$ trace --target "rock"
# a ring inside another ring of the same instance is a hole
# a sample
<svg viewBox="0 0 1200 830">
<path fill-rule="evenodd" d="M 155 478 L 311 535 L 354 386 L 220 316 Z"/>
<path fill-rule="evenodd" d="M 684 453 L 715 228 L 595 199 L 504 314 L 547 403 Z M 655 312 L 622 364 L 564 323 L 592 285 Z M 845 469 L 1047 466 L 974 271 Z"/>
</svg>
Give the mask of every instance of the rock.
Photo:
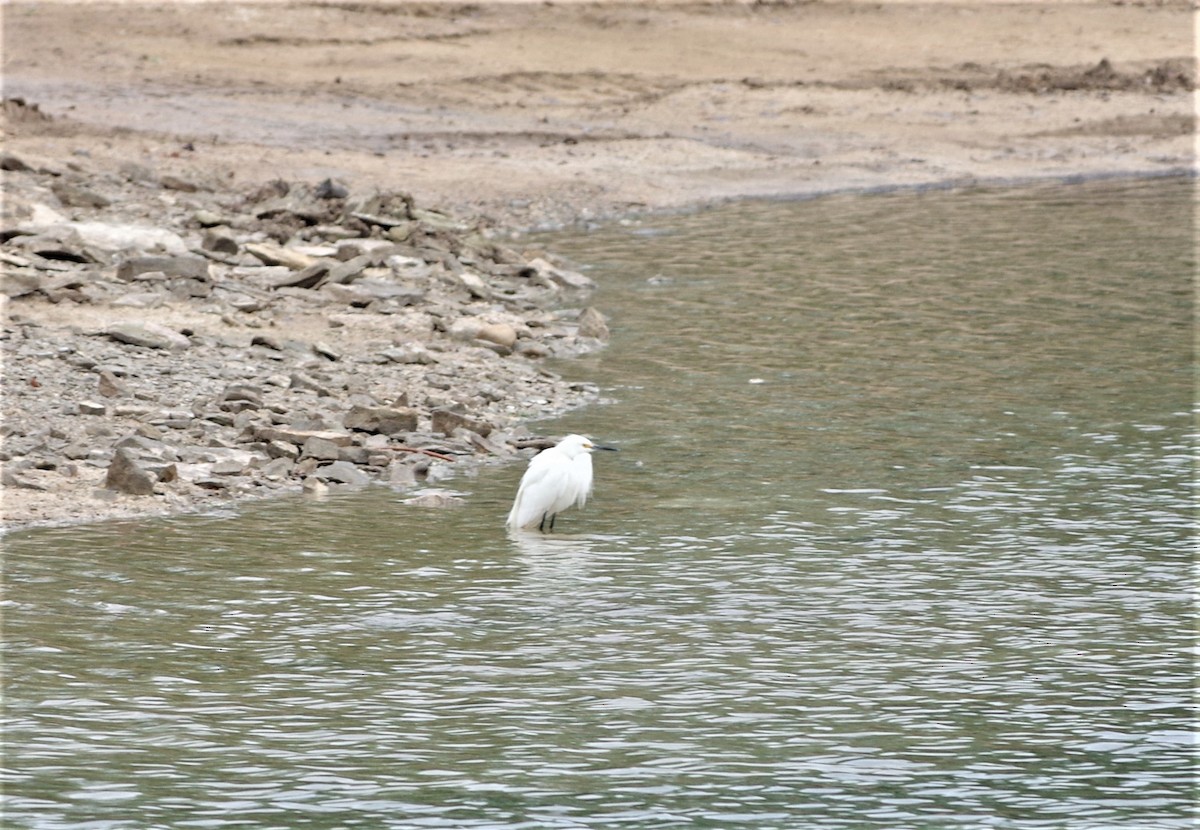
<svg viewBox="0 0 1200 830">
<path fill-rule="evenodd" d="M 268 456 L 274 459 L 282 458 L 290 460 L 296 460 L 299 456 L 299 452 L 297 448 L 294 444 L 284 441 L 278 440 L 273 440 L 266 443 L 265 450 Z"/>
<path fill-rule="evenodd" d="M 545 344 L 533 341 L 523 341 L 513 350 L 518 354 L 527 358 L 536 359 L 545 358 L 551 355 L 551 351 Z"/>
<path fill-rule="evenodd" d="M 291 459 L 284 457 L 278 457 L 262 466 L 261 471 L 261 475 L 266 479 L 270 481 L 277 481 L 289 477 L 294 467 L 294 463 Z"/>
<path fill-rule="evenodd" d="M 346 461 L 335 461 L 330 464 L 318 468 L 315 472 L 315 476 L 321 479 L 354 486 L 364 486 L 370 483 L 370 479 L 368 475 L 359 469 L 353 464 Z"/>
<path fill-rule="evenodd" d="M 105 488 L 133 495 L 153 495 L 154 477 L 140 467 L 127 449 L 121 448 L 116 450 L 108 467 L 105 480 Z"/>
<path fill-rule="evenodd" d="M 127 389 L 124 385 L 111 371 L 104 370 L 99 373 L 98 384 L 98 390 L 99 394 L 105 397 L 118 397 L 127 393 Z"/>
<path fill-rule="evenodd" d="M 250 408 L 260 410 L 263 406 L 262 390 L 258 387 L 243 383 L 236 383 L 226 386 L 217 400 L 220 408 L 226 411 L 239 411 Z"/>
<path fill-rule="evenodd" d="M 120 224 L 101 222 L 73 222 L 65 226 L 75 232 L 84 243 L 111 251 L 132 250 L 147 252 L 160 251 L 171 256 L 184 256 L 187 252 L 187 245 L 179 235 L 166 229 L 132 224 Z"/>
<path fill-rule="evenodd" d="M 328 495 L 329 489 L 326 484 L 315 477 L 311 476 L 304 479 L 302 486 L 302 490 L 305 495 L 315 498 L 321 498 Z"/>
<path fill-rule="evenodd" d="M 31 172 L 35 169 L 18 156 L 5 152 L 0 155 L 0 170 L 19 172 Z"/>
<path fill-rule="evenodd" d="M 343 420 L 344 426 L 348 429 L 365 432 L 392 435 L 399 433 L 416 431 L 418 424 L 418 411 L 409 408 L 377 407 L 355 405 L 346 414 Z"/>
<path fill-rule="evenodd" d="M 336 258 L 342 261 L 348 261 L 365 256 L 372 262 L 387 258 L 388 254 L 396 250 L 398 246 L 392 241 L 369 238 L 354 238 L 340 241 L 337 246 Z M 419 264 L 424 265 L 423 260 Z"/>
<path fill-rule="evenodd" d="M 349 188 L 344 184 L 331 178 L 327 178 L 315 187 L 313 194 L 317 199 L 344 199 L 349 196 Z"/>
<path fill-rule="evenodd" d="M 325 385 L 313 378 L 303 373 L 293 373 L 289 379 L 289 388 L 296 389 L 306 390 L 314 392 L 320 397 L 329 397 L 333 395 L 332 391 Z"/>
<path fill-rule="evenodd" d="M 604 317 L 597 309 L 589 306 L 580 313 L 578 319 L 578 335 L 584 337 L 590 337 L 602 340 L 608 340 L 610 333 Z"/>
<path fill-rule="evenodd" d="M 193 193 L 198 191 L 202 188 L 193 181 L 171 174 L 165 174 L 160 177 L 160 183 L 163 188 L 184 192 Z"/>
<path fill-rule="evenodd" d="M 202 208 L 196 211 L 193 215 L 194 221 L 202 227 L 213 227 L 227 224 L 226 219 L 219 214 L 211 210 Z"/>
<path fill-rule="evenodd" d="M 311 289 L 319 286 L 327 280 L 331 265 L 329 261 L 313 261 L 308 265 L 293 273 L 289 273 L 272 281 L 271 287 L 275 289 L 291 287 Z M 247 245 L 247 250 L 251 246 Z"/>
<path fill-rule="evenodd" d="M 432 421 L 431 428 L 433 432 L 449 436 L 453 434 L 458 428 L 464 428 L 485 437 L 492 431 L 492 426 L 485 422 L 474 419 L 462 413 L 447 408 L 436 409 L 431 413 Z"/>
<path fill-rule="evenodd" d="M 0 277 L 2 284 L 1 292 L 11 298 L 23 296 L 37 292 L 41 289 L 42 279 L 35 273 L 6 270 Z"/>
<path fill-rule="evenodd" d="M 150 292 L 139 292 L 127 294 L 123 294 L 110 302 L 114 307 L 137 308 L 145 309 L 159 307 L 166 301 L 166 293 L 152 291 Z"/>
<path fill-rule="evenodd" d="M 352 463 L 356 465 L 365 465 L 369 463 L 372 456 L 371 452 L 365 448 L 360 446 L 352 446 L 339 449 L 338 459 Z"/>
<path fill-rule="evenodd" d="M 319 341 L 312 343 L 312 349 L 315 354 L 331 361 L 338 361 L 341 357 L 340 353 L 324 342 Z"/>
<path fill-rule="evenodd" d="M 268 265 L 282 265 L 295 270 L 301 270 L 314 264 L 314 258 L 305 254 L 290 250 L 278 245 L 269 243 L 247 243 L 244 247 L 246 251 Z"/>
<path fill-rule="evenodd" d="M 78 412 L 82 415 L 87 415 L 102 416 L 107 414 L 107 409 L 105 405 L 101 403 L 92 401 L 80 401 L 77 405 Z"/>
<path fill-rule="evenodd" d="M 428 490 L 402 501 L 405 504 L 420 507 L 437 509 L 456 508 L 465 505 L 465 500 L 442 490 Z"/>
<path fill-rule="evenodd" d="M 104 196 L 82 186 L 63 181 L 56 181 L 51 185 L 51 189 L 63 205 L 74 207 L 103 208 L 111 205 L 111 200 Z"/>
<path fill-rule="evenodd" d="M 387 467 L 387 471 L 386 480 L 390 485 L 398 487 L 405 487 L 416 483 L 416 475 L 414 469 L 411 464 L 401 460 L 394 460 Z"/>
<path fill-rule="evenodd" d="M 536 258 L 529 261 L 527 265 L 536 275 L 562 286 L 578 290 L 585 290 L 594 288 L 595 284 L 591 279 L 580 273 L 559 268 L 541 258 Z"/>
<path fill-rule="evenodd" d="M 169 350 L 181 350 L 189 348 L 191 343 L 187 337 L 165 326 L 147 322 L 125 322 L 109 326 L 104 333 L 112 339 L 125 343 L 150 348 Z"/>
<path fill-rule="evenodd" d="M 475 274 L 465 271 L 457 275 L 457 279 L 468 291 L 474 298 L 485 300 L 491 300 L 494 294 L 481 277 Z"/>
<path fill-rule="evenodd" d="M 438 362 L 437 357 L 428 351 L 424 346 L 415 343 L 386 349 L 381 353 L 383 357 L 392 362 L 405 364 L 431 365 Z"/>
<path fill-rule="evenodd" d="M 118 173 L 128 181 L 140 184 L 154 184 L 158 181 L 156 175 L 150 167 L 133 161 L 127 161 L 121 163 L 118 168 Z"/>
<path fill-rule="evenodd" d="M 320 460 L 328 460 L 335 461 L 339 459 L 339 446 L 331 441 L 323 438 L 314 436 L 307 439 L 304 443 L 299 454 L 299 458 L 314 458 Z"/>
<path fill-rule="evenodd" d="M 202 257 L 192 256 L 140 256 L 130 258 L 121 262 L 117 270 L 117 279 L 128 281 L 144 274 L 153 273 L 161 273 L 168 278 L 187 278 L 206 281 L 209 277 L 209 262 Z"/>
<path fill-rule="evenodd" d="M 233 255 L 239 253 L 239 245 L 234 235 L 228 228 L 212 227 L 204 233 L 201 244 L 202 249 L 217 253 Z"/>
<path fill-rule="evenodd" d="M 226 459 L 212 464 L 211 469 L 211 473 L 215 475 L 241 475 L 245 472 L 246 468 L 245 464 L 235 459 Z"/>
<path fill-rule="evenodd" d="M 477 339 L 500 345 L 507 349 L 511 349 L 516 343 L 518 336 L 514 327 L 506 323 L 493 323 L 482 326 L 475 335 Z"/>
<path fill-rule="evenodd" d="M 274 427 L 261 427 L 256 430 L 256 436 L 262 441 L 282 441 L 302 447 L 308 439 L 315 437 L 321 438 L 329 441 L 340 447 L 349 446 L 353 443 L 353 436 L 347 433 L 324 430 L 306 430 L 294 428 L 273 426 Z"/>
</svg>

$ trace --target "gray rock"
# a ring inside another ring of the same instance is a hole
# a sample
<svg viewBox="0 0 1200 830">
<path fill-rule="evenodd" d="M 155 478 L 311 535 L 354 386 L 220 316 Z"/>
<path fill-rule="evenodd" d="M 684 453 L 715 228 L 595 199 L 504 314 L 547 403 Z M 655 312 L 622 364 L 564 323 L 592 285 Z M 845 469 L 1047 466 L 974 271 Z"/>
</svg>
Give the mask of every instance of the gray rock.
<svg viewBox="0 0 1200 830">
<path fill-rule="evenodd" d="M 438 358 L 418 343 L 402 346 L 385 349 L 381 354 L 384 358 L 395 363 L 410 364 L 431 365 L 438 362 Z"/>
<path fill-rule="evenodd" d="M 312 349 L 314 353 L 331 361 L 339 361 L 342 355 L 324 342 L 318 341 L 312 344 Z"/>
<path fill-rule="evenodd" d="M 315 437 L 321 438 L 333 443 L 338 446 L 349 446 L 354 442 L 353 436 L 348 433 L 325 430 L 308 430 L 292 427 L 273 426 L 257 428 L 256 433 L 259 440 L 268 441 L 283 441 L 298 446 L 303 446 L 308 439 Z"/>
<path fill-rule="evenodd" d="M 7 152 L 0 155 L 0 170 L 19 172 L 31 172 L 35 169 L 18 156 Z"/>
<path fill-rule="evenodd" d="M 85 187 L 63 181 L 56 181 L 51 185 L 51 189 L 64 206 L 79 207 L 101 208 L 109 206 L 112 202 L 108 198 Z"/>
<path fill-rule="evenodd" d="M 161 186 L 167 189 L 183 192 L 193 193 L 198 191 L 202 188 L 193 181 L 171 174 L 165 174 L 160 177 L 160 182 Z"/>
<path fill-rule="evenodd" d="M 370 477 L 351 463 L 346 461 L 334 461 L 333 463 L 320 467 L 315 471 L 315 475 L 320 479 L 356 486 L 364 486 L 370 483 Z"/>
<path fill-rule="evenodd" d="M 245 472 L 246 468 L 245 464 L 235 459 L 226 459 L 212 464 L 211 469 L 212 474 L 217 475 L 241 475 Z"/>
<path fill-rule="evenodd" d="M 274 280 L 270 286 L 276 289 L 285 288 L 302 288 L 309 289 L 316 288 L 327 280 L 331 267 L 331 261 L 318 260 L 294 272 L 286 274 Z"/>
<path fill-rule="evenodd" d="M 376 262 L 384 260 L 399 247 L 393 241 L 368 238 L 355 238 L 342 241 L 337 246 L 337 259 L 348 262 L 359 257 L 367 256 L 369 262 Z"/>
<path fill-rule="evenodd" d="M 215 227 L 207 229 L 202 238 L 201 247 L 205 250 L 217 253 L 233 255 L 239 253 L 239 245 L 233 233 L 227 228 Z"/>
<path fill-rule="evenodd" d="M 300 270 L 311 266 L 314 262 L 314 257 L 270 243 L 247 243 L 244 247 L 246 251 L 254 256 L 267 265 L 283 265 L 294 270 Z"/>
<path fill-rule="evenodd" d="M 510 349 L 516 344 L 518 335 L 514 327 L 506 323 L 493 323 L 482 326 L 475 335 L 477 339 L 488 342 Z"/>
<path fill-rule="evenodd" d="M 295 465 L 291 459 L 284 457 L 278 457 L 263 465 L 260 472 L 263 477 L 270 481 L 278 481 L 289 477 Z"/>
<path fill-rule="evenodd" d="M 181 350 L 189 348 L 191 343 L 187 337 L 165 326 L 147 322 L 124 322 L 109 326 L 104 333 L 113 340 L 133 345 L 164 350 Z"/>
<path fill-rule="evenodd" d="M 364 270 L 372 265 L 375 260 L 372 256 L 364 254 L 342 262 L 329 270 L 328 281 L 333 283 L 344 284 L 354 281 Z"/>
<path fill-rule="evenodd" d="M 282 458 L 289 460 L 296 460 L 299 456 L 299 451 L 295 445 L 286 441 L 274 440 L 266 443 L 264 448 L 267 455 L 274 459 Z"/>
<path fill-rule="evenodd" d="M 199 256 L 139 256 L 129 258 L 121 262 L 117 270 L 118 279 L 128 281 L 144 274 L 159 272 L 170 278 L 187 278 L 199 280 L 207 280 L 209 276 L 209 261 Z"/>
<path fill-rule="evenodd" d="M 328 495 L 329 489 L 327 485 L 314 476 L 310 476 L 304 479 L 302 486 L 303 493 L 307 496 L 315 498 L 321 498 Z"/>
<path fill-rule="evenodd" d="M 235 383 L 227 386 L 218 398 L 218 404 L 224 411 L 241 411 L 247 409 L 261 409 L 264 405 L 261 388 L 253 385 L 242 383 Z"/>
<path fill-rule="evenodd" d="M 342 448 L 338 451 L 338 460 L 346 461 L 358 465 L 365 465 L 369 464 L 372 456 L 371 452 L 365 448 L 360 446 L 351 446 Z"/>
<path fill-rule="evenodd" d="M 605 318 L 597 309 L 589 306 L 580 313 L 578 319 L 578 335 L 584 337 L 590 337 L 602 340 L 608 340 L 610 333 Z"/>
<path fill-rule="evenodd" d="M 593 288 L 595 284 L 591 279 L 580 273 L 556 267 L 541 257 L 529 261 L 528 266 L 535 274 L 543 279 L 567 288 L 579 290 L 585 290 Z"/>
<path fill-rule="evenodd" d="M 310 437 L 304 443 L 301 449 L 300 458 L 315 458 L 319 460 L 336 460 L 340 458 L 338 445 L 329 440 L 318 437 Z"/>
<path fill-rule="evenodd" d="M 437 509 L 456 508 L 465 505 L 465 500 L 446 491 L 434 490 L 428 490 L 404 500 L 403 503 L 412 506 Z"/>
<path fill-rule="evenodd" d="M 0 292 L 11 298 L 23 296 L 34 293 L 40 290 L 43 279 L 37 274 L 30 272 L 20 272 L 7 270 L 0 277 Z"/>
<path fill-rule="evenodd" d="M 154 478 L 150 473 L 140 467 L 130 452 L 124 448 L 119 448 L 115 452 L 107 470 L 105 481 L 105 488 L 133 495 L 153 495 Z"/>
<path fill-rule="evenodd" d="M 328 178 L 316 186 L 313 192 L 314 196 L 319 199 L 344 199 L 349 196 L 349 189 L 344 183 Z"/>
<path fill-rule="evenodd" d="M 97 390 L 102 397 L 118 397 L 127 393 L 127 389 L 121 381 L 110 371 L 106 370 L 99 371 Z"/>
<path fill-rule="evenodd" d="M 452 435 L 458 428 L 464 428 L 485 437 L 491 433 L 493 427 L 485 422 L 471 418 L 465 414 L 447 408 L 443 408 L 432 411 L 432 431 L 448 436 Z"/>
<path fill-rule="evenodd" d="M 384 407 L 374 407 L 355 404 L 344 416 L 343 423 L 347 429 L 371 433 L 390 435 L 398 433 L 416 431 L 418 422 L 418 412 L 410 408 Z"/>
<path fill-rule="evenodd" d="M 468 291 L 474 298 L 485 300 L 489 300 L 493 298 L 493 293 L 481 277 L 475 274 L 465 271 L 457 275 L 457 279 Z"/>
<path fill-rule="evenodd" d="M 107 407 L 102 403 L 91 401 L 80 401 L 77 405 L 79 414 L 86 415 L 104 416 L 107 412 Z"/>
<path fill-rule="evenodd" d="M 289 379 L 289 388 L 315 392 L 320 397 L 330 397 L 333 393 L 328 387 L 310 376 L 303 373 L 293 373 Z"/>
<path fill-rule="evenodd" d="M 161 251 L 173 256 L 182 256 L 187 254 L 187 246 L 179 235 L 167 229 L 140 225 L 103 222 L 68 222 L 64 227 L 76 233 L 83 243 L 110 251 L 132 250 L 141 251 Z"/>
</svg>

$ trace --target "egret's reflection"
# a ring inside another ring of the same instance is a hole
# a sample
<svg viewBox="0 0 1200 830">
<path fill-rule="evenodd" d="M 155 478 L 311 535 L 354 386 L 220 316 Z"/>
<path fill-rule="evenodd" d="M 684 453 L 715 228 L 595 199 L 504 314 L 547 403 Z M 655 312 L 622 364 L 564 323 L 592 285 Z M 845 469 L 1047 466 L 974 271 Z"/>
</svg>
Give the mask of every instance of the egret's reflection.
<svg viewBox="0 0 1200 830">
<path fill-rule="evenodd" d="M 565 534 L 545 534 L 533 531 L 509 530 L 508 537 L 518 549 L 522 563 L 531 577 L 542 579 L 556 579 L 579 578 L 586 575 L 588 564 L 600 538 L 594 536 Z"/>
</svg>

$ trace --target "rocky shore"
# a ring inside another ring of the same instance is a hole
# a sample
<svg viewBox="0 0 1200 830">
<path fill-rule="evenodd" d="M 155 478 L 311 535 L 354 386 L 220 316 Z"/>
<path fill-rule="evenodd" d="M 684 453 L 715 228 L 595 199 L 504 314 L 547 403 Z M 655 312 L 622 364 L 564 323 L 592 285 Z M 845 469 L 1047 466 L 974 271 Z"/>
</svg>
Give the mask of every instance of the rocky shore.
<svg viewBox="0 0 1200 830">
<path fill-rule="evenodd" d="M 596 390 L 563 382 L 544 369 L 545 359 L 597 348 L 607 332 L 585 279 L 544 252 L 516 250 L 491 231 L 554 226 L 715 204 L 729 199 L 1195 172 L 1195 5 L 1185 0 L 1133 3 L 1098 0 L 817 0 L 500 0 L 468 3 L 419 0 L 156 2 L 140 0 L 6 0 L 4 27 L 0 247 L 4 310 L 3 516 L 6 527 L 182 510 L 299 489 L 435 482 L 451 470 L 509 456 L 529 440 L 522 423 L 587 402 Z"/>
<path fill-rule="evenodd" d="M 596 349 L 608 337 L 604 317 L 587 303 L 591 280 L 532 252 L 517 251 L 444 213 L 422 207 L 402 192 L 355 193 L 339 182 L 270 182 L 225 192 L 133 163 L 105 169 L 84 156 L 50 159 L 6 153 L 0 159 L 6 202 L 0 234 L 6 321 L 2 342 L 5 368 L 4 519 L 6 527 L 189 510 L 226 501 L 381 482 L 402 489 L 439 481 L 455 467 L 507 457 L 532 443 L 522 423 L 581 404 L 596 393 L 586 384 L 568 384 L 542 366 L 543 360 Z"/>
</svg>

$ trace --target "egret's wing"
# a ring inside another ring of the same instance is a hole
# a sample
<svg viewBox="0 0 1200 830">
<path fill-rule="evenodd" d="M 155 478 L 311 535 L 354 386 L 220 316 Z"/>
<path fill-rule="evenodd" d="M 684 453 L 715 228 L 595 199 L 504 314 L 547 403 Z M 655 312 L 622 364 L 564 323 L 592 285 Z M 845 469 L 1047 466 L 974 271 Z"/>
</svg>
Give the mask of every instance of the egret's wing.
<svg viewBox="0 0 1200 830">
<path fill-rule="evenodd" d="M 515 500 L 507 520 L 508 525 L 521 528 L 540 522 L 545 515 L 555 513 L 571 502 L 561 505 L 559 495 L 566 489 L 569 482 L 568 465 L 564 464 L 562 456 L 551 448 L 533 458 L 521 480 Z"/>
</svg>

